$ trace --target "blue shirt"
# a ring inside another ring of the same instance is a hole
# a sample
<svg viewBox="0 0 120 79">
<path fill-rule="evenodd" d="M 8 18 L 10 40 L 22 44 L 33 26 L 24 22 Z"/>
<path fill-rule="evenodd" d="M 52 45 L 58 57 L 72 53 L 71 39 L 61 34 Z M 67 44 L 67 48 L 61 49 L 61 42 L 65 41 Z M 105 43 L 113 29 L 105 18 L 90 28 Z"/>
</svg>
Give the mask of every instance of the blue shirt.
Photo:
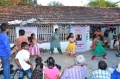
<svg viewBox="0 0 120 79">
<path fill-rule="evenodd" d="M 117 72 L 115 69 L 111 77 L 111 79 L 120 79 L 120 72 Z"/>
<path fill-rule="evenodd" d="M 5 56 L 10 58 L 11 57 L 10 50 L 11 52 L 10 45 L 10 40 L 8 36 L 6 36 L 8 35 L 4 33 L 0 33 L 0 56 Z"/>
</svg>

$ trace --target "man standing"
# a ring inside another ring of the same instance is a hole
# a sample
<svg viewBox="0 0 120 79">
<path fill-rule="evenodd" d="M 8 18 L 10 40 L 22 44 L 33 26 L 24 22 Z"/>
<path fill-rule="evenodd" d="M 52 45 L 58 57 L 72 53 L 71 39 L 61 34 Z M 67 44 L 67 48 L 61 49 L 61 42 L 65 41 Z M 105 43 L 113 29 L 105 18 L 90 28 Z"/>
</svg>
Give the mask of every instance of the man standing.
<svg viewBox="0 0 120 79">
<path fill-rule="evenodd" d="M 60 54 L 62 54 L 60 43 L 61 35 L 58 31 L 59 31 L 56 27 L 55 31 L 56 32 L 52 34 L 50 40 L 50 48 L 51 54 L 53 54 L 54 48 L 58 48 L 57 49 Z"/>
<path fill-rule="evenodd" d="M 1 28 L 0 39 L 0 57 L 1 57 L 4 69 L 3 68 L 4 74 L 4 79 L 10 79 L 10 62 L 11 58 L 10 51 L 10 40 L 8 36 L 7 35 L 7 34 L 9 30 L 8 25 L 6 23 L 2 23 L 0 27 Z"/>
<path fill-rule="evenodd" d="M 15 42 L 13 48 L 12 46 L 13 51 L 12 49 L 11 54 L 15 53 L 21 50 L 22 48 L 21 49 L 21 44 L 22 42 L 26 42 L 29 43 L 27 38 L 25 36 L 25 30 L 21 29 L 19 31 L 19 38 L 17 38 Z"/>
</svg>

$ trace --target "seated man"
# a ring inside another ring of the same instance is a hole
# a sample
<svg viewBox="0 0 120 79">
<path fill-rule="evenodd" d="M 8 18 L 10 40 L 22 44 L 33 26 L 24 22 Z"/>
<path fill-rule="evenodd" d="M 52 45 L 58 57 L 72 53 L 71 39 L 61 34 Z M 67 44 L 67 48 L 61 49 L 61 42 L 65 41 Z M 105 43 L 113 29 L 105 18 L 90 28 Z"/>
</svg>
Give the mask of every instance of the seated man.
<svg viewBox="0 0 120 79">
<path fill-rule="evenodd" d="M 78 55 L 80 56 L 77 56 L 75 62 L 76 64 L 72 66 L 69 67 L 63 71 L 60 79 L 85 79 L 86 78 L 87 66 L 85 64 L 85 59 L 82 55 Z"/>
<path fill-rule="evenodd" d="M 111 68 L 107 69 L 111 72 L 112 76 L 111 74 L 111 79 L 120 79 L 120 63 L 119 63 L 117 68 L 115 69 Z"/>
<path fill-rule="evenodd" d="M 111 75 L 109 71 L 105 70 L 107 69 L 107 65 L 106 62 L 101 60 L 100 62 L 99 60 L 98 67 L 99 69 L 92 72 L 92 73 L 89 79 L 110 79 Z"/>
</svg>

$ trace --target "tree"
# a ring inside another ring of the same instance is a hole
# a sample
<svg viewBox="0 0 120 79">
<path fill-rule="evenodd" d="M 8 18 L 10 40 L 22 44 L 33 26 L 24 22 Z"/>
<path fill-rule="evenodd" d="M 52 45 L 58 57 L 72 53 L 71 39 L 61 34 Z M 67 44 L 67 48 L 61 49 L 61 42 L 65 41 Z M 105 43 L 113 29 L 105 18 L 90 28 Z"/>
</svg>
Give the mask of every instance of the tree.
<svg viewBox="0 0 120 79">
<path fill-rule="evenodd" d="M 0 0 L 0 6 L 37 6 L 37 0 Z"/>
<path fill-rule="evenodd" d="M 63 2 L 56 1 L 52 1 L 48 3 L 48 6 L 65 6 L 61 3 Z"/>
<path fill-rule="evenodd" d="M 109 1 L 103 0 L 93 0 L 89 2 L 88 5 L 88 6 L 97 7 L 118 7 L 118 3 L 120 2 L 114 3 Z"/>
<path fill-rule="evenodd" d="M 11 5 L 11 0 L 0 0 L 0 6 L 7 6 Z"/>
<path fill-rule="evenodd" d="M 30 1 L 30 5 L 33 6 L 37 6 L 38 4 L 37 5 L 37 0 L 28 0 Z"/>
<path fill-rule="evenodd" d="M 22 0 L 17 4 L 15 5 L 22 6 L 37 6 L 37 0 Z"/>
</svg>

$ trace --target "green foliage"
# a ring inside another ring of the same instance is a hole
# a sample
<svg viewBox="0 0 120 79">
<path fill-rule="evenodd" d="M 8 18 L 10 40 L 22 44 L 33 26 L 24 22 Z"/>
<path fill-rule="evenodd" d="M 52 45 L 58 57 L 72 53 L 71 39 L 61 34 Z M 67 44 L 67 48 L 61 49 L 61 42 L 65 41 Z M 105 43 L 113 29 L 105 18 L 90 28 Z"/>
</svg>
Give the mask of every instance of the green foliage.
<svg viewBox="0 0 120 79">
<path fill-rule="evenodd" d="M 0 6 L 37 6 L 37 0 L 19 0 L 18 3 L 17 0 L 15 4 L 14 0 L 0 0 Z"/>
<path fill-rule="evenodd" d="M 10 5 L 11 7 L 11 0 L 0 0 L 0 6 L 9 6 Z"/>
<path fill-rule="evenodd" d="M 87 4 L 89 5 L 87 6 L 98 7 L 118 7 L 117 3 L 109 2 L 111 1 L 101 0 L 93 0 Z"/>
<path fill-rule="evenodd" d="M 57 1 L 52 1 L 48 3 L 48 6 L 64 6 L 61 2 Z"/>
</svg>

